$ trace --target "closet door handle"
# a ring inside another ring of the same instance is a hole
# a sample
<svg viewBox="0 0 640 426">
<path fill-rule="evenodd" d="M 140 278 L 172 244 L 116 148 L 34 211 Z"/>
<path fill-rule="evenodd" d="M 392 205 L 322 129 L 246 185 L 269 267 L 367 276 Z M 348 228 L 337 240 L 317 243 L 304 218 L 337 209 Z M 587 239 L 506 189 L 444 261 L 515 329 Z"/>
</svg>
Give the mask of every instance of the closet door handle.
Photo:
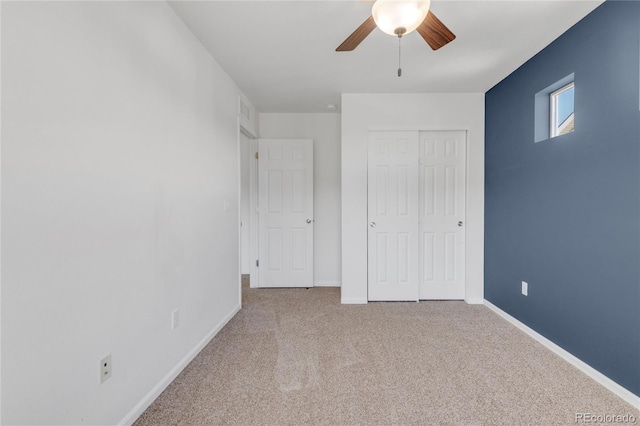
<svg viewBox="0 0 640 426">
<path fill-rule="evenodd" d="M 374 228 L 375 226 L 376 228 L 376 222 L 372 222 L 374 221 L 370 222 L 370 227 Z"/>
</svg>

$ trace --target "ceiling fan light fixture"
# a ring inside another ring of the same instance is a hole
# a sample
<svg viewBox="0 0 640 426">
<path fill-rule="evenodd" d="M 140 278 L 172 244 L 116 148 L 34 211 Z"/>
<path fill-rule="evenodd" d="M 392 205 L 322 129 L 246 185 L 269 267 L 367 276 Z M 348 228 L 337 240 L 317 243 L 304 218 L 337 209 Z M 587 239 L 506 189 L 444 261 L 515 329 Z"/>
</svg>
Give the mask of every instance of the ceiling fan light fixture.
<svg viewBox="0 0 640 426">
<path fill-rule="evenodd" d="M 401 36 L 411 32 L 417 28 L 424 20 L 429 12 L 430 4 L 430 0 L 376 0 L 372 9 L 372 15 L 376 24 L 385 34 Z"/>
</svg>

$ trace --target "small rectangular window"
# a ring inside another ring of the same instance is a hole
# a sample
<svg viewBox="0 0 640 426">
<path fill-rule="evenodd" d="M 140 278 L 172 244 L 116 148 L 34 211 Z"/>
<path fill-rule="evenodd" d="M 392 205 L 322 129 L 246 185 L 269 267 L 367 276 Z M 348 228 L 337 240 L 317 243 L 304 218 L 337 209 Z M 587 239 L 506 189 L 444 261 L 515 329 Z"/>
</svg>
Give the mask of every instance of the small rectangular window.
<svg viewBox="0 0 640 426">
<path fill-rule="evenodd" d="M 550 106 L 550 137 L 554 137 L 572 132 L 574 129 L 574 83 L 572 82 L 549 94 Z"/>
<path fill-rule="evenodd" d="M 571 73 L 536 93 L 534 97 L 534 142 L 538 143 L 560 135 L 566 133 L 573 131 L 573 122 L 574 102 L 573 98 L 574 90 L 575 74 Z"/>
</svg>

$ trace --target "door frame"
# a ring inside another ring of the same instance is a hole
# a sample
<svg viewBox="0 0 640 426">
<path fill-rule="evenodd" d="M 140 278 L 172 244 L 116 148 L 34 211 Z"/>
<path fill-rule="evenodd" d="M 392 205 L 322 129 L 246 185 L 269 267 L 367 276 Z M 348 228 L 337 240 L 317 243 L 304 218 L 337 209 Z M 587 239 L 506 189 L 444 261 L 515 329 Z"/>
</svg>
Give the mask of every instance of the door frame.
<svg viewBox="0 0 640 426">
<path fill-rule="evenodd" d="M 257 270 L 255 263 L 252 259 L 257 259 L 257 248 L 255 242 L 257 239 L 257 208 L 255 205 L 257 197 L 254 193 L 258 189 L 254 184 L 254 177 L 257 176 L 257 161 L 254 157 L 254 147 L 257 153 L 257 135 L 252 130 L 245 126 L 242 120 L 238 118 L 237 146 L 238 164 L 238 236 L 239 240 L 238 251 L 238 270 L 239 290 L 241 295 L 242 287 L 242 228 L 239 226 L 242 219 L 242 176 L 243 170 L 241 157 L 242 153 L 241 144 L 243 135 L 249 139 L 250 147 L 247 154 L 249 156 L 249 178 L 250 182 L 249 193 L 249 216 L 250 266 L 250 287 L 257 287 Z"/>
<path fill-rule="evenodd" d="M 258 288 L 259 276 L 259 269 L 257 264 L 259 249 L 259 221 L 258 198 L 258 160 L 256 157 L 258 150 L 258 138 L 255 138 L 250 141 L 249 162 L 249 169 L 250 191 L 249 198 L 250 230 L 249 234 L 250 244 L 250 288 Z"/>
<path fill-rule="evenodd" d="M 450 128 L 446 126 L 442 127 L 436 127 L 429 125 L 417 125 L 397 126 L 393 125 L 391 126 L 367 126 L 366 130 L 367 134 L 367 142 L 369 133 L 374 132 L 402 132 L 407 131 L 424 132 L 457 131 L 464 132 L 465 136 L 465 196 L 465 207 L 464 211 L 465 217 L 465 224 L 464 228 L 465 236 L 465 258 L 464 262 L 465 268 L 465 273 L 464 282 L 465 292 L 464 301 L 471 304 L 483 303 L 469 299 L 469 285 L 467 272 L 469 268 L 469 225 L 469 208 L 471 200 L 469 199 L 470 195 L 470 175 L 469 164 L 470 160 L 469 153 L 469 135 L 470 131 L 468 128 L 454 127 Z M 366 274 L 367 286 L 367 294 L 368 292 L 368 284 L 369 280 L 368 273 L 368 265 Z M 368 181 L 368 154 L 367 156 L 367 183 Z M 367 262 L 368 260 L 368 242 L 366 246 L 367 250 Z M 368 227 L 368 211 L 366 215 L 367 219 L 366 223 Z M 359 303 L 368 303 L 368 299 L 367 301 Z M 368 197 L 366 197 L 367 202 L 368 207 Z"/>
</svg>

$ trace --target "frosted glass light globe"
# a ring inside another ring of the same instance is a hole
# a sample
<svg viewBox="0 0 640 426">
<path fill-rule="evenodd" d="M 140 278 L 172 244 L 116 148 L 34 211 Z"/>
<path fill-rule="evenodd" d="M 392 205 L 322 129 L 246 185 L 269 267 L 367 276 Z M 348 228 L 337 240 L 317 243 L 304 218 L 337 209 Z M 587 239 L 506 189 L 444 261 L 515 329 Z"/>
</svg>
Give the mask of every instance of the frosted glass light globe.
<svg viewBox="0 0 640 426">
<path fill-rule="evenodd" d="M 428 14 L 430 5 L 430 0 L 377 0 L 374 4 L 372 10 L 372 15 L 377 26 L 384 32 L 390 35 L 397 35 L 396 29 L 405 28 L 404 35 L 414 30 L 421 24 Z"/>
</svg>

